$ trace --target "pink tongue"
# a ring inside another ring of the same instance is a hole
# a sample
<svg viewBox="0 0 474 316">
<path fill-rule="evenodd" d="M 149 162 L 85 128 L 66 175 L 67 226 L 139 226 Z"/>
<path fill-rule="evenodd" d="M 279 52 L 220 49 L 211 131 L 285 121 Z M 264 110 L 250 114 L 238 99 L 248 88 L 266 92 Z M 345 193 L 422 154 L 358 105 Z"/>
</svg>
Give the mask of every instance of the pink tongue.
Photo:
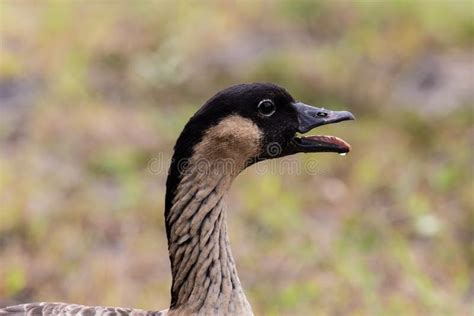
<svg viewBox="0 0 474 316">
<path fill-rule="evenodd" d="M 315 135 L 311 136 L 305 136 L 301 137 L 303 138 L 324 143 L 331 144 L 335 145 L 340 148 L 350 150 L 351 148 L 350 144 L 339 138 L 334 136 L 318 135 Z"/>
</svg>

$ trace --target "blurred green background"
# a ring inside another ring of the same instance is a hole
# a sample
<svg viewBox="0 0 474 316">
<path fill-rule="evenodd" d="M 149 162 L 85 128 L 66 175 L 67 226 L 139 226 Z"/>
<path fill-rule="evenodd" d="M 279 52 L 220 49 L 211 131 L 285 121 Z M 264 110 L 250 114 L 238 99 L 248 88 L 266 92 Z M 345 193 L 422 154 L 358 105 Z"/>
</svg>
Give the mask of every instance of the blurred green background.
<svg viewBox="0 0 474 316">
<path fill-rule="evenodd" d="M 473 72 L 474 3 L 470 1 L 204 1 L 95 1 L 1 1 L 0 6 L 0 306 L 29 301 L 60 301 L 97 305 L 130 306 L 147 309 L 165 309 L 169 302 L 170 273 L 163 219 L 166 170 L 174 142 L 188 118 L 214 93 L 230 84 L 260 81 L 273 82 L 284 86 L 297 98 L 309 104 L 353 111 L 358 121 L 320 128 L 317 133 L 340 135 L 352 144 L 353 150 L 346 158 L 331 154 L 296 156 L 301 162 L 317 156 L 317 174 L 268 172 L 262 175 L 253 166 L 239 177 L 229 195 L 230 235 L 242 282 L 256 315 L 472 315 L 474 296 Z M 149 166 L 158 159 L 166 164 Z"/>
</svg>

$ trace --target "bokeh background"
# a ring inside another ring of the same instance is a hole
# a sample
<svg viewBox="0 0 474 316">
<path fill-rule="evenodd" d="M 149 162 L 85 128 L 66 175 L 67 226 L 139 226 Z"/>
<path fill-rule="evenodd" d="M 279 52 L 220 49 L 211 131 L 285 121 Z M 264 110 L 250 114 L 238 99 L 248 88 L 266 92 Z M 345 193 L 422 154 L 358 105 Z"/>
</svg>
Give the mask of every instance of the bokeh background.
<svg viewBox="0 0 474 316">
<path fill-rule="evenodd" d="M 256 172 L 255 166 L 245 171 L 237 180 L 229 196 L 230 237 L 243 285 L 257 315 L 472 315 L 474 298 L 473 70 L 474 5 L 473 1 L 315 1 L 129 1 L 99 0 L 91 1 L 1 1 L 0 6 L 0 306 L 29 301 L 63 301 L 86 304 L 161 309 L 169 305 L 170 274 L 163 220 L 166 170 L 174 142 L 189 117 L 215 92 L 234 83 L 263 81 L 281 84 L 300 100 L 310 104 L 353 111 L 359 120 L 320 128 L 318 133 L 339 135 L 351 143 L 354 150 L 345 157 L 329 154 L 296 156 L 301 163 L 317 156 L 317 172 Z"/>
</svg>

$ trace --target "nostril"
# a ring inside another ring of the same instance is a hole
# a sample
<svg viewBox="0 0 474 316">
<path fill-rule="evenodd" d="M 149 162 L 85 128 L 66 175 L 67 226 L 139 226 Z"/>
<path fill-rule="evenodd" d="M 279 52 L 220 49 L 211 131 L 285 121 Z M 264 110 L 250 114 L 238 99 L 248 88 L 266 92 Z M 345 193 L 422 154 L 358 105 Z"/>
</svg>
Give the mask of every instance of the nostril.
<svg viewBox="0 0 474 316">
<path fill-rule="evenodd" d="M 325 112 L 318 112 L 316 115 L 319 117 L 327 117 L 328 114 Z"/>
</svg>

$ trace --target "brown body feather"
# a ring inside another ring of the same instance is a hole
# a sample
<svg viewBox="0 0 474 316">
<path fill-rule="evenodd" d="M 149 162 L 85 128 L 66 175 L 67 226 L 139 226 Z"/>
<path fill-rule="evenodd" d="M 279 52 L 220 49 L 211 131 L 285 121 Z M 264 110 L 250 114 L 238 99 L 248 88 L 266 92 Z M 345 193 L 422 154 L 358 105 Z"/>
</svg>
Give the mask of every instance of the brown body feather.
<svg viewBox="0 0 474 316">
<path fill-rule="evenodd" d="M 0 310 L 0 315 L 19 316 L 45 316 L 49 315 L 91 316 L 163 316 L 167 315 L 167 310 L 163 311 L 146 311 L 138 309 L 115 307 L 87 306 L 75 304 L 61 303 L 52 303 L 43 302 L 39 303 L 30 303 L 6 307 Z"/>
</svg>

